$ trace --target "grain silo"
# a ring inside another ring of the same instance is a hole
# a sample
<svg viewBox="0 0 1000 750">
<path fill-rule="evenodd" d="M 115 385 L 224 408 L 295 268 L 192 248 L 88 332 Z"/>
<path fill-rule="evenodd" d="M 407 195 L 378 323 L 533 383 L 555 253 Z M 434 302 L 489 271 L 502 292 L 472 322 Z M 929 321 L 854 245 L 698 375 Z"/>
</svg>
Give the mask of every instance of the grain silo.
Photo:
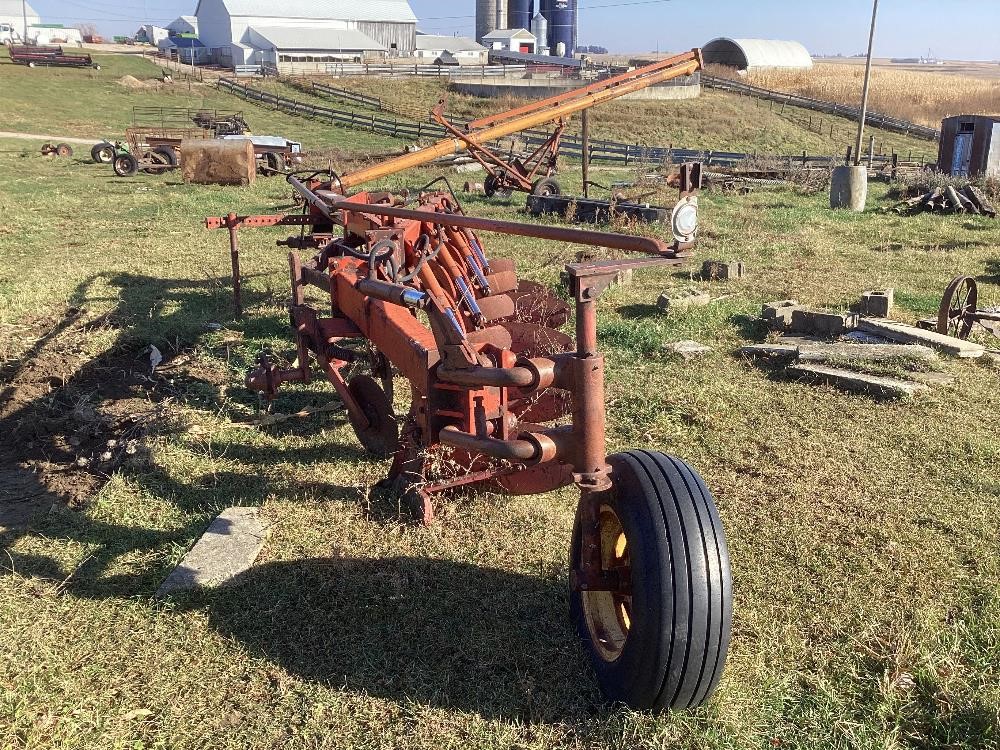
<svg viewBox="0 0 1000 750">
<path fill-rule="evenodd" d="M 536 37 L 537 43 L 537 54 L 542 55 L 549 55 L 548 38 L 548 23 L 546 18 L 539 12 L 534 15 L 531 24 L 531 32 Z"/>
<path fill-rule="evenodd" d="M 477 0 L 476 11 L 476 41 L 481 41 L 483 37 L 495 30 L 507 28 L 508 18 L 507 0 Z"/>
<path fill-rule="evenodd" d="M 531 23 L 534 12 L 534 4 L 533 0 L 509 0 L 508 17 L 508 28 L 513 29 L 520 29 L 531 30 Z"/>
<path fill-rule="evenodd" d="M 564 57 L 573 57 L 577 6 L 576 0 L 550 0 L 550 13 L 547 17 L 549 24 L 549 45 L 551 54 Z"/>
</svg>

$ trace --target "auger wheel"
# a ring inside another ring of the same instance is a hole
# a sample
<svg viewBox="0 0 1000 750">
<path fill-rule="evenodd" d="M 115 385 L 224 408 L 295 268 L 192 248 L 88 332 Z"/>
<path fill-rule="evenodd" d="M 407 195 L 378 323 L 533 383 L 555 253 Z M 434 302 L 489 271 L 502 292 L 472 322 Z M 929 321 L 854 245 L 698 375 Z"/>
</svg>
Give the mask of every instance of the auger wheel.
<svg viewBox="0 0 1000 750">
<path fill-rule="evenodd" d="M 962 339 L 969 339 L 976 317 L 978 298 L 978 287 L 974 278 L 967 276 L 958 276 L 950 282 L 943 296 L 938 315 L 937 332 L 946 335 Z"/>
<path fill-rule="evenodd" d="M 732 615 L 732 587 L 728 553 L 722 525 L 710 492 L 694 469 L 679 459 L 659 453 L 632 451 L 609 457 L 614 488 L 600 501 L 598 528 L 602 574 L 612 574 L 621 584 L 614 590 L 574 590 L 571 594 L 571 613 L 590 656 L 602 692 L 611 702 L 621 702 L 636 710 L 666 710 L 690 708 L 702 704 L 717 687 L 727 656 Z M 582 512 L 578 512 L 571 545 L 570 570 L 579 570 L 582 548 Z"/>
</svg>

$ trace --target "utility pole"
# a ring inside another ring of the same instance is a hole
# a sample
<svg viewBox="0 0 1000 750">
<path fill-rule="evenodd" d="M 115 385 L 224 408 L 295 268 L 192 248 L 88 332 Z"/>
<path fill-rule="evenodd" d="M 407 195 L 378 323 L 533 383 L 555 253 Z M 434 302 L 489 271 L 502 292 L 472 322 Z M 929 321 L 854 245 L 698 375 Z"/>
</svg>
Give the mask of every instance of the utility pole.
<svg viewBox="0 0 1000 750">
<path fill-rule="evenodd" d="M 27 44 L 27 31 L 28 27 L 27 18 L 27 4 L 26 0 L 22 0 L 23 31 L 22 42 L 23 44 Z"/>
<path fill-rule="evenodd" d="M 855 150 L 854 164 L 858 167 L 861 163 L 863 137 L 866 123 L 872 65 L 873 52 L 879 0 L 874 0 L 870 34 L 863 89 L 860 119 Z"/>
</svg>

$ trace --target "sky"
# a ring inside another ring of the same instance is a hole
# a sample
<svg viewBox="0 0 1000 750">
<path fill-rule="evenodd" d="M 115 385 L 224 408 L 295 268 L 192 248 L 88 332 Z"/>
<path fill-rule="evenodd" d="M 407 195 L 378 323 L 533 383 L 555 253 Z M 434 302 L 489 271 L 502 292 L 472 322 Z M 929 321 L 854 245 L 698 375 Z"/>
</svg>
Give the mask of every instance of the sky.
<svg viewBox="0 0 1000 750">
<path fill-rule="evenodd" d="M 842 0 L 820 2 L 805 0 L 580 0 L 579 43 L 605 46 L 613 52 L 681 51 L 698 46 L 718 36 L 800 40 L 813 54 L 855 54 L 865 50 L 873 0 Z M 1000 60 L 1000 0 L 880 0 L 876 57 L 917 57 L 931 51 L 940 58 L 962 60 Z M 193 14 L 197 0 L 29 0 L 45 21 L 73 25 L 91 20 L 105 35 L 132 34 L 143 21 L 163 25 L 182 14 Z M 475 0 L 409 0 L 421 23 L 419 28 L 429 33 L 473 35 Z"/>
</svg>

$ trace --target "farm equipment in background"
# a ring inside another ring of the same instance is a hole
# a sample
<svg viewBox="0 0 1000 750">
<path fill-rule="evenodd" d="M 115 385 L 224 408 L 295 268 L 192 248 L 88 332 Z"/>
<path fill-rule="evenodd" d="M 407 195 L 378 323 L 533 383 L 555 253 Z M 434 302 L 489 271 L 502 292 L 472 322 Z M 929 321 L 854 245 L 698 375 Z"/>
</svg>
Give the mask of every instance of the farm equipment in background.
<svg viewBox="0 0 1000 750">
<path fill-rule="evenodd" d="M 544 196 L 561 193 L 561 187 L 554 179 L 560 142 L 569 116 L 657 84 L 701 71 L 703 65 L 700 49 L 692 51 L 505 112 L 471 121 L 462 129 L 445 119 L 443 99 L 432 111 L 432 116 L 450 135 L 436 143 L 340 178 L 338 190 L 344 193 L 365 183 L 432 162 L 436 159 L 465 151 L 486 170 L 485 191 L 488 196 L 509 195 L 514 191 Z M 550 122 L 556 122 L 556 126 L 549 138 L 525 158 L 507 158 L 487 146 L 501 138 Z"/>
<path fill-rule="evenodd" d="M 414 207 L 390 192 L 343 194 L 344 177 L 321 180 L 315 177 L 287 179 L 306 206 L 306 213 L 208 218 L 208 229 L 227 229 L 235 262 L 240 227 L 296 226 L 299 232 L 287 239 L 291 292 L 290 316 L 296 344 L 295 363 L 284 368 L 265 354 L 247 378 L 248 387 L 272 400 L 284 383 L 310 383 L 315 369 L 335 387 L 361 445 L 375 458 L 393 460 L 383 487 L 392 491 L 415 516 L 429 524 L 437 495 L 476 488 L 530 496 L 573 485 L 581 492 L 570 547 L 571 611 L 606 697 L 638 709 L 676 709 L 698 706 L 715 690 L 726 659 L 731 628 L 732 586 L 724 532 L 710 492 L 695 470 L 682 460 L 645 449 L 606 456 L 605 363 L 597 342 L 597 307 L 602 294 L 623 270 L 680 265 L 687 255 L 683 249 L 642 237 L 468 217 L 452 193 L 421 191 Z M 518 279 L 513 259 L 491 258 L 481 232 L 638 252 L 644 257 L 566 265 L 570 305 L 546 287 Z M 407 414 L 397 417 L 393 405 L 393 376 L 406 377 L 412 398 Z M 306 303 L 306 287 L 318 288 L 330 301 L 326 315 Z M 575 313 L 575 338 L 557 330 Z M 316 254 L 303 262 L 298 251 Z"/>
<path fill-rule="evenodd" d="M 253 144 L 259 172 L 263 174 L 285 173 L 302 159 L 301 144 L 276 136 L 250 136 L 250 128 L 241 111 L 161 107 L 133 107 L 133 125 L 126 129 L 125 140 L 113 143 L 105 141 L 95 145 L 91 152 L 93 161 L 100 163 L 111 163 L 118 176 L 132 176 L 140 170 L 154 174 L 178 168 L 181 157 L 181 143 L 185 138 L 192 139 L 214 138 L 231 139 L 249 138 Z"/>
<path fill-rule="evenodd" d="M 52 144 L 50 143 L 44 143 L 39 152 L 44 156 L 54 156 L 62 158 L 67 158 L 72 156 L 74 152 L 71 146 L 65 143 Z"/>
<path fill-rule="evenodd" d="M 61 46 L 47 46 L 9 45 L 9 52 L 12 63 L 24 65 L 31 68 L 38 67 L 73 67 L 77 68 L 90 67 L 97 71 L 101 70 L 101 66 L 95 63 L 89 54 L 78 55 L 66 54 Z"/>
<path fill-rule="evenodd" d="M 936 329 L 938 333 L 966 340 L 970 337 L 976 325 L 996 337 L 1000 337 L 1000 306 L 984 309 L 978 308 L 978 285 L 975 279 L 969 276 L 958 276 L 951 281 L 945 291 L 939 309 Z"/>
</svg>

